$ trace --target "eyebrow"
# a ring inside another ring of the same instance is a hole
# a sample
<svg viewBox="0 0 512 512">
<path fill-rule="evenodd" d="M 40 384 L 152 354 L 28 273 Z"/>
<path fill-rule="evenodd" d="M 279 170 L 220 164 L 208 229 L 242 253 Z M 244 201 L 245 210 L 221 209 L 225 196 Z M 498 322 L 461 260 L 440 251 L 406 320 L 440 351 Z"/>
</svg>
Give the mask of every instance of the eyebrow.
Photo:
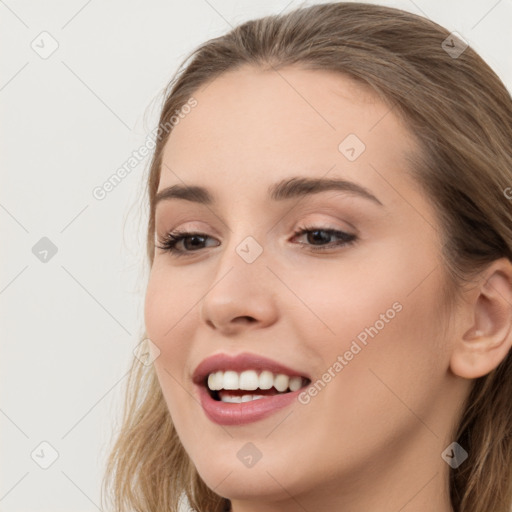
<svg viewBox="0 0 512 512">
<path fill-rule="evenodd" d="M 267 193 L 272 201 L 281 201 L 293 198 L 306 196 L 332 190 L 338 190 L 348 192 L 369 200 L 383 206 L 380 200 L 376 197 L 366 188 L 356 183 L 347 180 L 303 177 L 294 177 L 280 181 L 270 186 Z M 163 200 L 179 199 L 207 205 L 211 205 L 215 203 L 215 199 L 208 189 L 201 186 L 176 184 L 163 189 L 155 195 L 155 206 Z"/>
</svg>

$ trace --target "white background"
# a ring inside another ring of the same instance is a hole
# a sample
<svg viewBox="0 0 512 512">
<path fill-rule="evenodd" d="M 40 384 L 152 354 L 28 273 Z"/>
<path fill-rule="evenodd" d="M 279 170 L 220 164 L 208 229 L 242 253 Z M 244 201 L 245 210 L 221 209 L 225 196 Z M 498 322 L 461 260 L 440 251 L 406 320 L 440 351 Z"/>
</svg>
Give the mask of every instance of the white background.
<svg viewBox="0 0 512 512">
<path fill-rule="evenodd" d="M 0 46 L 3 56 L 0 79 L 1 143 L 0 221 L 2 241 L 0 280 L 1 327 L 0 386 L 0 512 L 72 512 L 100 510 L 99 491 L 105 454 L 121 399 L 133 350 L 143 332 L 143 306 L 146 277 L 145 248 L 146 209 L 143 194 L 149 156 L 101 201 L 93 198 L 92 189 L 103 184 L 144 142 L 157 121 L 160 94 L 181 61 L 198 44 L 250 18 L 287 11 L 299 5 L 297 1 L 190 0 L 186 1 L 97 0 L 45 1 L 0 0 Z M 512 89 L 512 0 L 445 1 L 406 0 L 386 3 L 428 17 L 452 31 L 458 31 Z M 60 45 L 52 55 L 44 60 L 30 46 L 46 30 Z M 31 249 L 44 236 L 57 247 L 57 253 L 46 262 L 40 262 Z M 47 469 L 40 468 L 31 457 L 34 448 L 42 461 L 52 452 L 40 442 L 47 441 L 58 453 L 58 459 Z"/>
</svg>

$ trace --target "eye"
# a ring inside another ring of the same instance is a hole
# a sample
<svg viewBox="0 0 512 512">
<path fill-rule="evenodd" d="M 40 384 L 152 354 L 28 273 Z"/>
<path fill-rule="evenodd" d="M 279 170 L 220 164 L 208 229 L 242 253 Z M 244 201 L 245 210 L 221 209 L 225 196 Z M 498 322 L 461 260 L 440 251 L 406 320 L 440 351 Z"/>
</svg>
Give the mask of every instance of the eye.
<svg viewBox="0 0 512 512">
<path fill-rule="evenodd" d="M 339 230 L 317 226 L 303 226 L 294 232 L 294 237 L 297 237 L 307 235 L 307 241 L 313 244 L 312 249 L 314 251 L 321 251 L 331 249 L 334 247 L 345 246 L 355 243 L 357 239 L 356 235 Z M 328 239 L 334 237 L 340 239 L 335 242 L 323 243 L 328 241 Z"/>
<path fill-rule="evenodd" d="M 304 226 L 294 232 L 294 238 L 306 235 L 309 243 L 302 243 L 300 244 L 310 248 L 314 251 L 321 251 L 341 246 L 346 246 L 356 242 L 358 236 L 342 231 L 329 228 L 310 226 Z M 157 247 L 162 250 L 176 256 L 182 256 L 188 253 L 200 251 L 206 240 L 212 238 L 203 233 L 174 230 L 166 234 L 163 239 L 159 239 Z M 333 242 L 327 242 L 333 236 L 340 240 Z M 177 248 L 181 242 L 184 249 Z"/>
<path fill-rule="evenodd" d="M 162 240 L 159 240 L 160 246 L 156 245 L 159 249 L 177 256 L 181 256 L 189 252 L 196 252 L 197 250 L 202 248 L 201 245 L 205 239 L 211 238 L 207 235 L 202 233 L 175 230 L 166 234 Z M 182 240 L 185 247 L 185 251 L 176 247 Z M 191 250 L 187 250 L 188 248 L 192 248 Z"/>
</svg>

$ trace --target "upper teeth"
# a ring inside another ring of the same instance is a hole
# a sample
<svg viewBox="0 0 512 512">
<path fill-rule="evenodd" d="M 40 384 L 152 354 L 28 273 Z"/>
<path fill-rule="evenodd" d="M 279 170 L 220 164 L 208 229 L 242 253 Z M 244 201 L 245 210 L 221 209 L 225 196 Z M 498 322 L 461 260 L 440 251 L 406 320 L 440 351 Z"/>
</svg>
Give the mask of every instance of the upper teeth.
<svg viewBox="0 0 512 512">
<path fill-rule="evenodd" d="M 210 390 L 253 390 L 260 389 L 265 390 L 274 387 L 280 392 L 284 392 L 289 388 L 291 392 L 301 388 L 303 379 L 299 376 L 290 377 L 284 374 L 274 374 L 269 371 L 263 371 L 259 374 L 254 370 L 248 370 L 240 373 L 233 371 L 219 371 L 209 374 L 208 379 L 208 386 Z"/>
</svg>

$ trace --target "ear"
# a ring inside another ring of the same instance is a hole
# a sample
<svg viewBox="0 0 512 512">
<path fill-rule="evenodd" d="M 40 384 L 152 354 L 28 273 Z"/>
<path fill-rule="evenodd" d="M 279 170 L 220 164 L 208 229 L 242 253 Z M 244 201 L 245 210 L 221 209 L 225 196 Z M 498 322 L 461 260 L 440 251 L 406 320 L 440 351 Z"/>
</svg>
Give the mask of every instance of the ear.
<svg viewBox="0 0 512 512">
<path fill-rule="evenodd" d="M 512 347 L 512 264 L 507 258 L 502 258 L 493 262 L 480 276 L 477 281 L 478 285 L 471 289 L 464 316 L 468 320 L 456 336 L 450 360 L 450 367 L 453 373 L 464 378 L 473 379 L 486 375 L 498 366 L 506 357 Z"/>
</svg>

